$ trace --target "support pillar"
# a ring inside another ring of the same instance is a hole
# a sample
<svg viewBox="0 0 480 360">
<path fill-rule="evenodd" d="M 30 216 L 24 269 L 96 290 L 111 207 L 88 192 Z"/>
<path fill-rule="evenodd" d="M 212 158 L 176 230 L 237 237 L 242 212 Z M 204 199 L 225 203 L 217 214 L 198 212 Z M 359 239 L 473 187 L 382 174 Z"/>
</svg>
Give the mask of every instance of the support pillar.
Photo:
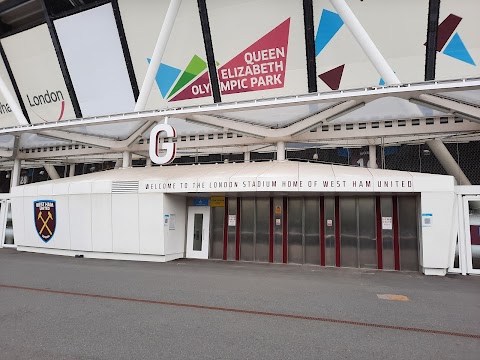
<svg viewBox="0 0 480 360">
<path fill-rule="evenodd" d="M 144 81 L 142 85 L 134 111 L 140 111 L 144 110 L 149 96 L 164 53 L 180 7 L 182 0 L 171 0 L 155 47 Z"/>
<path fill-rule="evenodd" d="M 377 162 L 376 151 L 376 145 L 369 145 L 369 166 L 367 167 L 375 169 L 378 168 Z"/>
<path fill-rule="evenodd" d="M 150 157 L 146 158 L 146 167 L 150 167 L 152 166 L 152 162 L 150 158 L 148 158 Z"/>
<path fill-rule="evenodd" d="M 14 187 L 19 185 L 20 180 L 21 166 L 21 160 L 19 159 L 14 159 L 13 165 L 13 169 L 11 175 L 10 184 L 10 188 Z"/>
<path fill-rule="evenodd" d="M 60 177 L 58 173 L 53 165 L 49 165 L 45 164 L 44 167 L 49 176 L 51 180 L 59 179 Z"/>
<path fill-rule="evenodd" d="M 426 141 L 426 145 L 427 144 L 448 174 L 455 177 L 459 185 L 471 185 L 471 183 L 466 176 L 460 167 L 450 153 L 442 141 L 438 139 Z"/>
<path fill-rule="evenodd" d="M 124 151 L 123 154 L 122 168 L 128 168 L 132 166 L 132 157 L 130 152 L 128 151 Z"/>
<path fill-rule="evenodd" d="M 396 75 L 365 30 L 353 12 L 347 4 L 345 0 L 330 0 L 331 3 L 361 47 L 371 62 L 383 79 L 387 85 L 400 84 L 400 81 Z"/>
<path fill-rule="evenodd" d="M 244 162 L 249 163 L 250 161 L 251 155 L 250 151 L 246 151 L 245 153 L 244 151 Z"/>
<path fill-rule="evenodd" d="M 69 165 L 69 177 L 74 177 L 75 175 L 75 167 L 76 167 L 75 163 L 73 163 Z"/>
<path fill-rule="evenodd" d="M 121 167 L 122 165 L 122 159 L 117 159 L 115 163 L 115 164 L 114 168 L 117 169 Z"/>
<path fill-rule="evenodd" d="M 284 141 L 280 141 L 278 142 L 277 143 L 277 161 L 284 161 L 285 159 L 285 145 Z"/>
</svg>

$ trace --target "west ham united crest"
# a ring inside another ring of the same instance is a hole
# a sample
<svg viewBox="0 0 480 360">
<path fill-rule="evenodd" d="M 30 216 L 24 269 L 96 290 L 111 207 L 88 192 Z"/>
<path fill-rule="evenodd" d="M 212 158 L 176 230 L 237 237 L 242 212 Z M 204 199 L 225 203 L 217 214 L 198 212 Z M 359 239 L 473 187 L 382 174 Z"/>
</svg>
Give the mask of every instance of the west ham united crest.
<svg viewBox="0 0 480 360">
<path fill-rule="evenodd" d="M 38 234 L 44 242 L 48 242 L 53 236 L 55 231 L 56 223 L 56 207 L 55 209 L 56 202 L 53 200 L 39 200 L 34 202 L 34 216 L 35 226 Z"/>
</svg>

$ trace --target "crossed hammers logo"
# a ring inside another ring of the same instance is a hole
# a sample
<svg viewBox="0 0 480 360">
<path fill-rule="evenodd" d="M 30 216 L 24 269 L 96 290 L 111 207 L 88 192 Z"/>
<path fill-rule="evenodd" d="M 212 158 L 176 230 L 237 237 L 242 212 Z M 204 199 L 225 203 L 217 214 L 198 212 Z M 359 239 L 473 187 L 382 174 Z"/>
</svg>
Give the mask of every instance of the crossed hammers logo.
<svg viewBox="0 0 480 360">
<path fill-rule="evenodd" d="M 53 220 L 53 217 L 50 211 L 48 211 L 48 217 L 45 219 L 43 218 L 42 213 L 43 212 L 39 211 L 38 218 L 39 219 L 42 221 L 43 225 L 39 232 L 41 234 L 42 234 L 44 229 L 46 229 L 49 233 L 50 235 L 54 235 L 48 226 L 48 222 L 49 220 Z"/>
</svg>

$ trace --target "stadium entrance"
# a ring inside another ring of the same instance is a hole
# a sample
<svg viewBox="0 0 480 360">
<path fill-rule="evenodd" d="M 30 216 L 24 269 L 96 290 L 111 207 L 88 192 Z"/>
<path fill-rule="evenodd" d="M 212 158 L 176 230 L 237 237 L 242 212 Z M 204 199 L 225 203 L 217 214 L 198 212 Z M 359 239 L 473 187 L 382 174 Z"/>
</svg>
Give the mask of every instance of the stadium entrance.
<svg viewBox="0 0 480 360">
<path fill-rule="evenodd" d="M 245 193 L 245 196 L 227 197 L 214 196 L 215 205 L 211 207 L 202 206 L 209 204 L 209 198 L 194 198 L 191 203 L 197 205 L 189 207 L 189 214 L 187 236 L 187 257 L 261 262 L 307 264 L 329 266 L 419 271 L 419 235 L 418 222 L 419 214 L 417 196 L 321 196 L 254 196 Z"/>
</svg>

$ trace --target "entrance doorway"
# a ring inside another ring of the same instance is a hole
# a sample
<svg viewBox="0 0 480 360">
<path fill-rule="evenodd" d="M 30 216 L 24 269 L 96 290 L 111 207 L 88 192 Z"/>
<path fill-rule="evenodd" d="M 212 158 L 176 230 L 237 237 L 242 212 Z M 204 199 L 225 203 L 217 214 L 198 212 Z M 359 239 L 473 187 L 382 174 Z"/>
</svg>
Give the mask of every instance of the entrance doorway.
<svg viewBox="0 0 480 360">
<path fill-rule="evenodd" d="M 212 208 L 211 214 L 210 259 L 217 259 L 279 263 L 309 264 L 327 266 L 368 268 L 392 270 L 419 271 L 419 245 L 417 195 L 407 195 L 323 196 L 314 196 L 230 197 L 225 199 L 225 207 Z"/>
<path fill-rule="evenodd" d="M 3 247 L 8 248 L 6 247 L 16 248 L 14 239 L 12 219 L 11 200 L 0 200 L 0 248 Z"/>
<path fill-rule="evenodd" d="M 210 207 L 196 206 L 190 206 L 188 210 L 186 254 L 186 258 L 204 259 L 208 259 L 209 250 L 210 226 Z"/>
<path fill-rule="evenodd" d="M 466 242 L 467 273 L 472 274 L 480 274 L 480 197 L 464 197 L 464 214 Z"/>
</svg>

